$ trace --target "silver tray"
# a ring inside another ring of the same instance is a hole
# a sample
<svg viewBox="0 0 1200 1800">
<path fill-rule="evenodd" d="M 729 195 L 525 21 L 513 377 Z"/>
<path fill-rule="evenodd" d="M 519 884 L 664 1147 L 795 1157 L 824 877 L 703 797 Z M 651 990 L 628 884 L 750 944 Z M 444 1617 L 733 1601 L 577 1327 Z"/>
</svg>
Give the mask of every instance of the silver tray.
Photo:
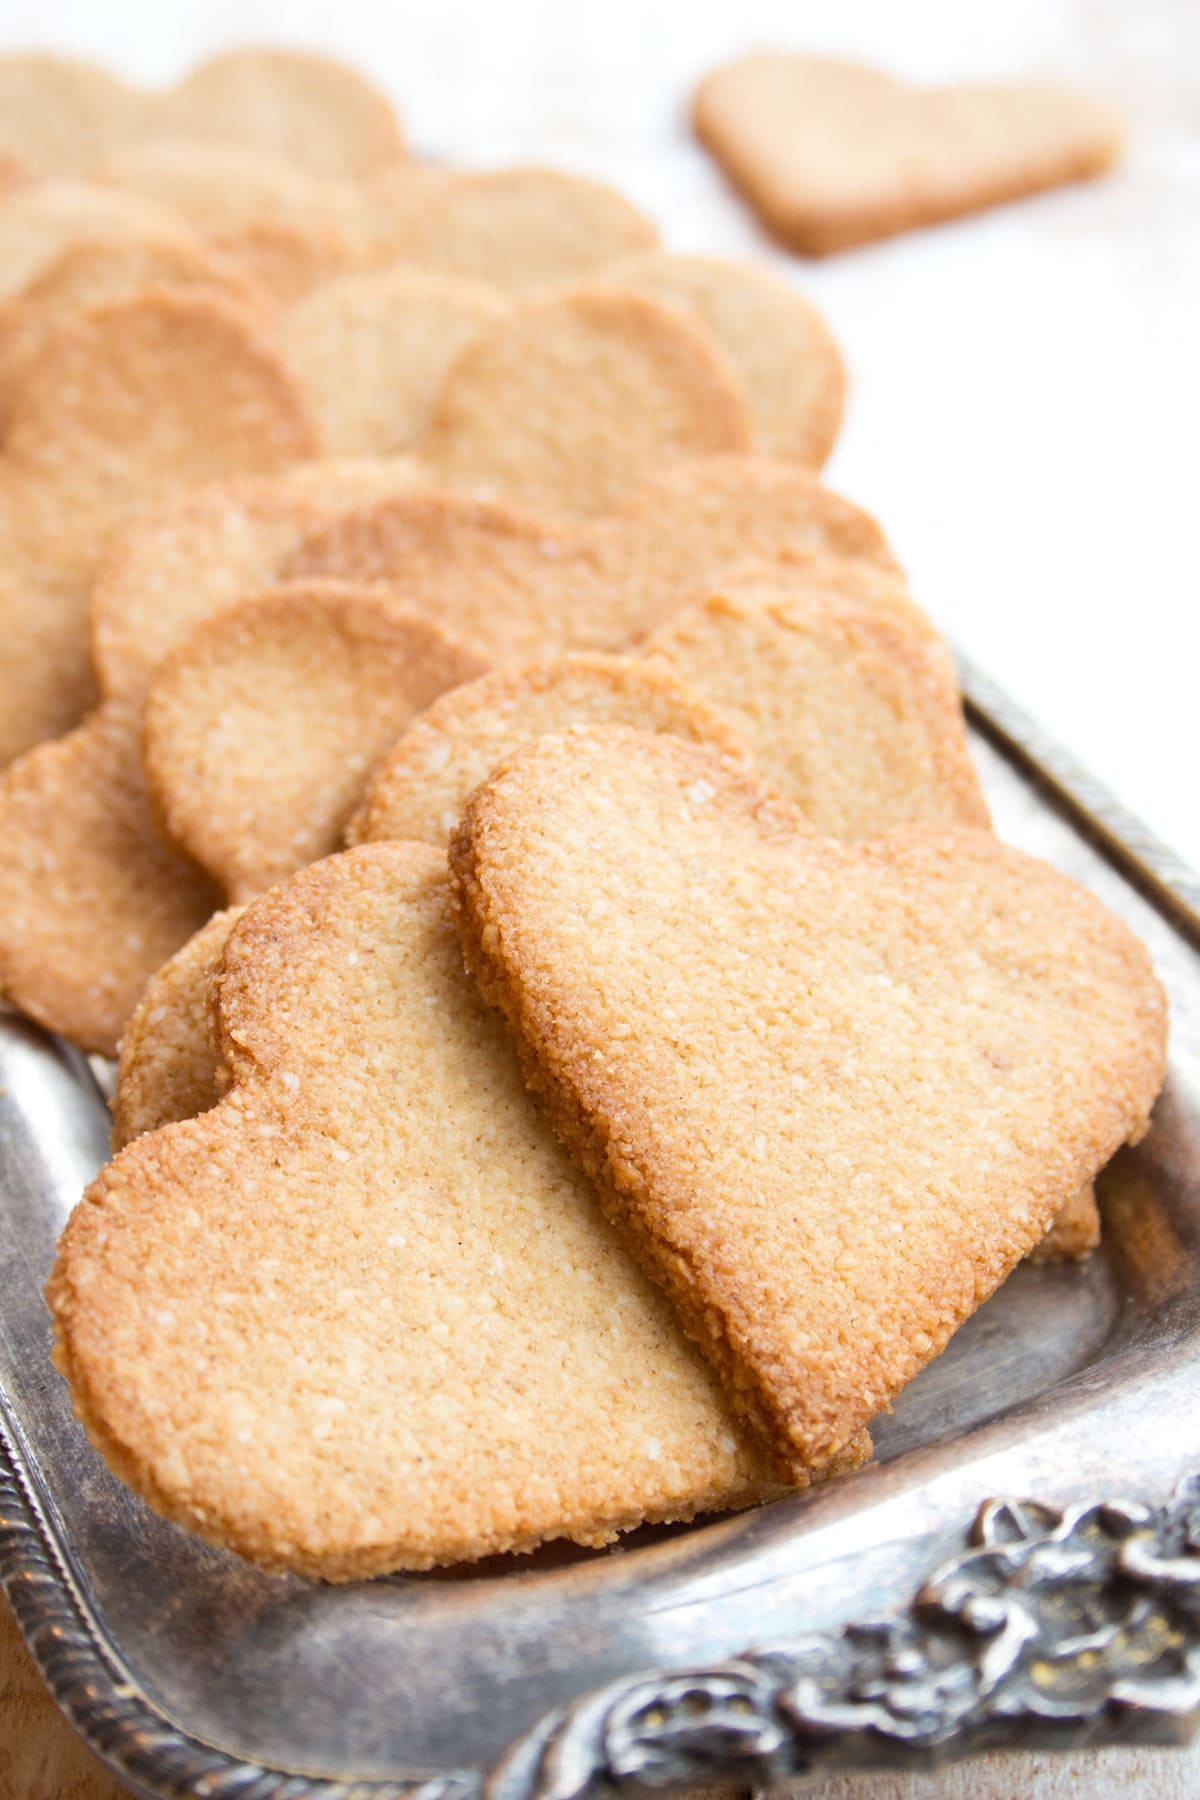
<svg viewBox="0 0 1200 1800">
<path fill-rule="evenodd" d="M 761 1784 L 868 1764 L 911 1769 L 988 1746 L 1182 1741 L 1200 1709 L 1200 1479 L 1200 1246 L 1200 887 L 981 679 L 967 674 L 973 741 L 999 832 L 1095 888 L 1147 940 L 1171 996 L 1171 1074 L 1149 1137 L 1102 1178 L 1105 1247 L 1082 1266 L 1021 1267 L 877 1426 L 875 1463 L 818 1493 L 704 1525 L 641 1532 L 607 1554 L 548 1548 L 535 1557 L 341 1588 L 261 1573 L 159 1521 L 109 1475 L 73 1420 L 65 1387 L 52 1370 L 42 1288 L 65 1216 L 107 1151 L 107 1111 L 88 1066 L 69 1048 L 11 1017 L 0 1028 L 0 1578 L 57 1701 L 102 1758 L 141 1794 L 248 1800 L 542 1800 L 677 1784 Z"/>
</svg>

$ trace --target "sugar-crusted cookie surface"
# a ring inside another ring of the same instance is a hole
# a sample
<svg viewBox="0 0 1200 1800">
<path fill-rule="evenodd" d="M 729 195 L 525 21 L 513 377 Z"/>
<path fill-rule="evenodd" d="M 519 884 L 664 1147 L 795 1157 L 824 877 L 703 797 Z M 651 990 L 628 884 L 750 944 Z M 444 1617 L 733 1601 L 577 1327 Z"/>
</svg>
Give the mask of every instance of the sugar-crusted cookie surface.
<svg viewBox="0 0 1200 1800">
<path fill-rule="evenodd" d="M 1119 153 L 1122 128 L 1109 107 L 1074 92 L 1032 84 L 979 84 L 917 90 L 864 65 L 804 55 L 752 55 L 714 71 L 701 82 L 692 100 L 695 130 L 767 224 L 782 240 L 810 254 L 821 255 L 1103 172 Z"/>
<path fill-rule="evenodd" d="M 795 1468 L 818 1468 L 898 1392 L 1044 1233 L 1054 1213 L 1126 1140 L 1141 1135 L 1164 1073 L 1166 1005 L 1143 946 L 1096 899 L 1055 872 L 978 831 L 908 827 L 872 844 L 845 846 L 811 835 L 798 813 L 749 775 L 696 746 L 610 727 L 591 726 L 522 749 L 471 799 L 450 851 L 464 950 L 488 997 L 503 1009 L 556 1128 L 597 1181 L 606 1204 L 721 1372 L 733 1401 L 767 1430 Z"/>
<path fill-rule="evenodd" d="M 599 283 L 523 304 L 466 350 L 448 377 L 420 453 L 438 477 L 486 496 L 575 518 L 609 512 L 660 465 L 682 459 L 751 449 L 750 414 L 735 373 L 708 333 L 677 308 Z"/>
<path fill-rule="evenodd" d="M 962 708 L 942 651 L 928 644 L 929 628 L 910 622 L 911 607 L 894 598 L 887 608 L 839 590 L 838 570 L 828 568 L 826 586 L 810 583 L 789 591 L 786 569 L 776 580 L 725 587 L 681 611 L 646 642 L 646 652 L 663 656 L 729 721 L 765 778 L 796 802 L 817 831 L 838 838 L 870 838 L 905 822 L 988 824 L 988 813 L 966 743 Z"/>
<path fill-rule="evenodd" d="M 770 1488 L 772 1471 L 729 1414 L 706 1367 L 678 1332 L 668 1307 L 627 1255 L 528 1099 L 501 1024 L 475 997 L 447 911 L 444 857 L 425 846 L 375 845 L 318 864 L 248 908 L 230 940 L 216 982 L 219 1041 L 232 1091 L 204 1117 L 138 1138 L 94 1182 L 66 1229 L 49 1289 L 61 1365 L 88 1431 L 118 1473 L 168 1516 L 269 1566 L 341 1579 L 531 1546 L 549 1535 L 602 1543 L 626 1525 L 746 1502 Z"/>
<path fill-rule="evenodd" d="M 391 230 L 392 260 L 524 293 L 589 277 L 592 272 L 622 256 L 656 247 L 657 229 L 627 198 L 606 184 L 561 170 L 519 166 L 492 170 L 452 171 L 420 191 L 402 184 L 403 211 Z M 393 178 L 385 177 L 376 192 L 397 191 Z"/>
<path fill-rule="evenodd" d="M 606 269 L 605 280 L 662 298 L 697 315 L 727 353 L 745 388 L 751 408 L 755 447 L 763 455 L 795 458 L 818 469 L 827 460 L 836 439 L 845 403 L 846 377 L 838 347 L 820 312 L 799 290 L 764 266 L 704 256 L 649 252 Z"/>
<path fill-rule="evenodd" d="M 114 1153 L 138 1136 L 167 1124 L 197 1116 L 217 1103 L 222 1090 L 218 1077 L 219 1058 L 212 1039 L 209 989 L 230 934 L 245 908 L 235 906 L 217 913 L 156 972 L 122 1034 L 116 1083 L 111 1105 L 113 1117 L 112 1142 Z"/>
<path fill-rule="evenodd" d="M 219 899 L 208 877 L 160 839 L 147 794 L 140 751 L 144 695 L 157 665 L 195 626 L 248 593 L 272 583 L 279 560 L 310 530 L 345 506 L 392 491 L 409 479 L 404 463 L 311 463 L 275 479 L 251 479 L 195 490 L 161 506 L 118 535 L 94 582 L 91 598 L 93 650 L 104 701 L 84 725 L 56 742 L 39 745 L 13 764 L 0 783 L 0 982 L 40 1022 L 92 1050 L 113 1056 L 123 1027 L 150 976 L 206 919 Z M 0 567 L 0 604 L 7 589 L 28 608 L 17 586 L 18 569 Z M 18 700 L 31 686 L 14 657 L 11 689 Z M 68 725 L 79 697 L 70 689 L 61 699 L 61 724 Z M 29 650 L 30 632 L 4 641 Z M 85 695 L 95 697 L 89 670 Z M 34 689 L 40 707 L 48 689 Z"/>
<path fill-rule="evenodd" d="M 376 768 L 362 804 L 346 830 L 351 844 L 383 839 L 411 839 L 442 845 L 457 822 L 466 798 L 514 749 L 545 734 L 583 723 L 619 723 L 650 731 L 667 731 L 738 756 L 745 753 L 724 719 L 694 693 L 661 658 L 643 660 L 597 655 L 573 655 L 554 661 L 498 670 L 448 692 L 418 717 Z"/>
<path fill-rule="evenodd" d="M 385 455 L 411 445 L 428 427 L 449 370 L 470 344 L 509 309 L 505 295 L 488 285 L 403 267 L 352 275 L 324 284 L 286 314 L 276 336 L 282 354 L 299 375 L 316 410 L 329 452 L 338 455 Z"/>
<path fill-rule="evenodd" d="M 345 823 L 359 802 L 370 771 L 415 717 L 441 694 L 481 675 L 489 666 L 480 655 L 419 614 L 404 612 L 372 589 L 328 581 L 283 585 L 228 609 L 201 625 L 161 668 L 148 696 L 142 739 L 146 779 L 166 835 L 219 881 L 233 901 L 243 900 L 340 846 Z"/>
</svg>

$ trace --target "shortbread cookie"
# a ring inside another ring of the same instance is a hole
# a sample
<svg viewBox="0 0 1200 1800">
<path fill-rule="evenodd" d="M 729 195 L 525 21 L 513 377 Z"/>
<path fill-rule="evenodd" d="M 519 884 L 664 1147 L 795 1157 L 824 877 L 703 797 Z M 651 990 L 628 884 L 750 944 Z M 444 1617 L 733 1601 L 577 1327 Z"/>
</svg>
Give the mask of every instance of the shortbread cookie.
<svg viewBox="0 0 1200 1800">
<path fill-rule="evenodd" d="M 1126 1141 L 1142 1135 L 1164 1074 L 1166 1004 L 1143 946 L 1092 896 L 1048 867 L 967 828 L 904 827 L 869 845 L 842 845 L 812 834 L 800 813 L 745 771 L 692 744 L 615 727 L 585 727 L 522 749 L 470 801 L 450 848 L 464 948 L 487 997 L 503 1009 L 557 1130 L 598 1183 L 606 1204 L 720 1372 L 735 1406 L 764 1429 L 795 1470 L 821 1469 L 944 1345 L 954 1330 L 1043 1236 L 1055 1212 Z"/>
<path fill-rule="evenodd" d="M 293 164 L 258 147 L 235 141 L 198 142 L 194 139 L 164 136 L 122 146 L 98 161 L 89 172 L 91 179 L 113 188 L 135 193 L 167 208 L 204 238 L 218 237 L 253 224 L 304 225 L 314 216 L 335 220 L 345 197 L 342 185 L 312 177 Z"/>
<path fill-rule="evenodd" d="M 585 723 L 618 723 L 649 731 L 665 731 L 736 756 L 745 752 L 723 718 L 701 700 L 662 660 L 576 654 L 552 661 L 499 670 L 453 690 L 427 708 L 377 766 L 362 804 L 347 828 L 348 843 L 385 839 L 421 840 L 441 846 L 456 824 L 468 795 L 514 750 L 541 735 Z"/>
<path fill-rule="evenodd" d="M 469 348 L 451 371 L 420 453 L 438 477 L 488 497 L 576 518 L 611 511 L 652 471 L 675 460 L 751 448 L 751 418 L 735 374 L 709 336 L 677 309 L 618 289 L 593 286 L 522 305 Z"/>
<path fill-rule="evenodd" d="M 541 168 L 510 167 L 484 171 L 459 171 L 421 193 L 401 188 L 409 204 L 394 238 L 396 259 L 517 292 L 527 292 L 585 278 L 613 260 L 658 246 L 658 230 L 622 194 L 604 184 L 567 172 Z"/>
<path fill-rule="evenodd" d="M 207 877 L 160 841 L 146 791 L 139 746 L 144 695 L 155 666 L 198 622 L 274 580 L 279 560 L 317 523 L 357 500 L 387 492 L 410 477 L 404 464 L 312 463 L 274 480 L 247 480 L 183 495 L 119 535 L 97 578 L 93 595 L 96 659 L 105 701 L 85 725 L 61 741 L 36 747 L 0 778 L 0 985 L 35 1019 L 91 1050 L 111 1055 L 149 976 L 206 920 L 220 899 Z"/>
<path fill-rule="evenodd" d="M 834 337 L 818 309 L 796 288 L 764 266 L 703 256 L 651 252 L 606 268 L 604 279 L 680 306 L 699 317 L 728 356 L 743 385 L 751 407 L 755 448 L 764 455 L 795 458 L 818 469 L 827 460 L 838 434 L 845 402 L 846 375 Z"/>
<path fill-rule="evenodd" d="M 649 478 L 612 517 L 595 522 L 588 537 L 599 568 L 623 599 L 632 639 L 643 637 L 707 584 L 750 564 L 807 564 L 816 556 L 867 562 L 896 576 L 899 572 L 882 531 L 873 517 L 821 484 L 811 472 L 795 464 L 738 455 L 684 463 Z"/>
<path fill-rule="evenodd" d="M 19 294 L 75 243 L 135 243 L 147 238 L 171 237 L 182 229 L 182 222 L 167 208 L 141 196 L 82 182 L 54 181 L 19 188 L 0 203 L 0 298 Z"/>
<path fill-rule="evenodd" d="M 692 101 L 695 130 L 769 227 L 787 244 L 818 256 L 1098 174 L 1108 168 L 1119 153 L 1122 127 L 1110 108 L 1074 92 L 1031 84 L 983 85 L 915 89 L 863 65 L 801 55 L 752 55 L 720 69 L 702 80 Z"/>
<path fill-rule="evenodd" d="M 57 328 L 96 305 L 132 298 L 148 288 L 185 289 L 190 296 L 212 297 L 261 316 L 268 310 L 264 296 L 232 258 L 181 229 L 114 240 L 83 240 L 64 251 L 17 295 L 0 305 L 0 423 L 6 417 L 11 396 L 30 364 Z"/>
<path fill-rule="evenodd" d="M 449 370 L 470 344 L 510 309 L 502 293 L 488 286 L 402 267 L 350 276 L 326 283 L 283 316 L 275 338 L 283 356 L 299 376 L 316 411 L 328 450 L 334 454 L 389 454 L 412 444 L 428 428 Z"/>
<path fill-rule="evenodd" d="M 198 66 L 164 98 L 159 109 L 164 129 L 180 136 L 236 140 L 257 145 L 314 175 L 349 180 L 377 171 L 405 157 L 404 144 L 395 112 L 387 98 L 355 69 L 328 56 L 291 50 L 265 48 L 229 50 Z"/>
<path fill-rule="evenodd" d="M 169 1123 L 195 1117 L 215 1105 L 221 1096 L 217 1051 L 212 1039 L 209 989 L 231 931 L 245 909 L 237 905 L 217 913 L 156 972 L 122 1034 L 116 1083 L 111 1105 L 113 1117 L 112 1144 L 114 1154 L 133 1139 Z"/>
<path fill-rule="evenodd" d="M 36 52 L 0 55 L 0 154 L 39 175 L 50 177 L 78 171 L 114 145 L 140 135 L 145 126 L 148 97 L 110 73 L 82 59 Z"/>
<path fill-rule="evenodd" d="M 66 1229 L 48 1291 L 57 1331 L 56 1356 L 90 1436 L 117 1472 L 163 1514 L 268 1566 L 339 1580 L 528 1548 L 551 1536 L 598 1544 L 644 1519 L 682 1518 L 761 1497 L 774 1472 L 726 1409 L 714 1380 L 621 1245 L 528 1100 L 501 1025 L 475 998 L 448 914 L 444 857 L 423 845 L 373 845 L 317 864 L 248 908 L 229 941 L 215 985 L 218 1041 L 232 1088 L 217 1108 L 130 1144 L 89 1189 Z"/>
<path fill-rule="evenodd" d="M 967 746 L 962 707 L 943 654 L 927 649 L 928 628 L 914 627 L 898 605 L 885 611 L 838 590 L 836 574 L 826 587 L 789 592 L 785 572 L 773 588 L 723 587 L 683 610 L 645 642 L 646 652 L 667 658 L 690 686 L 728 720 L 764 777 L 797 804 L 817 831 L 832 838 L 871 838 L 904 823 L 955 823 L 987 827 L 988 813 Z"/>
<path fill-rule="evenodd" d="M 1094 1184 L 1089 1181 L 1061 1208 L 1041 1241 L 1027 1256 L 1031 1263 L 1083 1260 L 1101 1242 L 1101 1221 Z"/>
<path fill-rule="evenodd" d="M 246 315 L 213 300 L 161 291 L 99 308 L 57 330 L 28 368 L 14 395 L 0 476 L 0 546 L 11 573 L 0 585 L 0 717 L 6 721 L 3 747 L 9 757 L 75 721 L 95 696 L 86 643 L 86 591 L 105 545 L 116 526 L 178 487 L 220 476 L 277 471 L 317 452 L 318 435 L 297 380 L 261 340 Z"/>
<path fill-rule="evenodd" d="M 600 567 L 587 535 L 542 515 L 457 494 L 417 489 L 354 512 L 315 533 L 280 568 L 284 580 L 337 579 L 387 586 L 399 604 L 424 613 L 497 663 L 551 656 L 573 648 L 612 650 L 622 647 L 629 637 L 629 614 L 620 588 Z"/>
<path fill-rule="evenodd" d="M 89 1049 L 112 1055 L 122 1026 L 150 974 L 205 922 L 220 903 L 219 893 L 195 867 L 165 847 L 151 826 L 135 730 L 121 707 L 99 710 L 85 726 L 52 743 L 40 745 L 0 775 L 0 989 L 34 1020 Z"/>
<path fill-rule="evenodd" d="M 667 476 L 653 477 L 612 515 L 575 529 L 508 508 L 449 497 L 405 496 L 350 515 L 316 535 L 280 569 L 286 579 L 332 578 L 383 584 L 486 652 L 496 662 L 547 658 L 572 650 L 620 651 L 639 641 L 701 588 L 754 556 L 766 563 L 809 564 L 816 554 L 871 560 L 884 571 L 876 580 L 899 590 L 899 576 L 876 521 L 796 465 L 745 457 L 704 459 Z M 853 576 L 864 586 L 875 570 Z"/>
<path fill-rule="evenodd" d="M 369 588 L 327 581 L 279 587 L 219 614 L 200 627 L 160 668 L 148 697 L 143 736 L 145 774 L 165 835 L 218 880 L 233 901 L 242 901 L 340 846 L 346 821 L 360 802 L 371 770 L 415 717 L 442 693 L 485 672 L 484 658 L 418 614 L 406 613 Z"/>
</svg>

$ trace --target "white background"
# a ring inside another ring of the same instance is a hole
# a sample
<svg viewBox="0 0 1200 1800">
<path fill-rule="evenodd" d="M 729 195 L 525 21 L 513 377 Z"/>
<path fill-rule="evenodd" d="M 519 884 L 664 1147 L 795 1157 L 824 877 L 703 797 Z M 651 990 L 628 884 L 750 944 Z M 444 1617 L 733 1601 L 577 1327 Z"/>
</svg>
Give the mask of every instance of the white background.
<svg viewBox="0 0 1200 1800">
<path fill-rule="evenodd" d="M 212 49 L 257 38 L 331 49 L 354 60 L 392 94 L 420 150 L 468 162 L 540 157 L 615 179 L 656 216 L 670 246 L 768 256 L 820 300 L 842 342 L 852 374 L 851 410 L 828 479 L 880 516 L 922 602 L 957 643 L 1186 858 L 1200 866 L 1200 807 L 1194 799 L 1200 455 L 1200 4 L 1193 0 L 865 0 L 841 5 L 794 0 L 456 0 L 372 6 L 339 0 L 225 0 L 220 4 L 43 4 L 5 0 L 0 18 L 7 43 L 50 45 L 102 58 L 132 77 L 163 82 Z M 683 108 L 694 77 L 724 57 L 767 44 L 858 52 L 917 79 L 1022 74 L 1065 78 L 1117 99 L 1130 123 L 1130 150 L 1110 179 L 815 265 L 773 251 L 689 137 Z"/>
</svg>

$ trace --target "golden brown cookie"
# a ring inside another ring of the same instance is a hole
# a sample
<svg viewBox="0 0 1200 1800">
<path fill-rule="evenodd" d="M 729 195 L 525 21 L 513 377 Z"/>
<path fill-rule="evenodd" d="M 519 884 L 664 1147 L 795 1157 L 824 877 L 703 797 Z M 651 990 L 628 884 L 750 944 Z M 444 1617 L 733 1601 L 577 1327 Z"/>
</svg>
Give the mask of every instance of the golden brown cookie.
<svg viewBox="0 0 1200 1800">
<path fill-rule="evenodd" d="M 587 537 L 597 563 L 623 601 L 631 639 L 643 637 L 709 582 L 751 564 L 809 564 L 815 555 L 872 564 L 896 577 L 899 573 L 881 528 L 869 514 L 821 484 L 813 473 L 793 463 L 742 456 L 728 456 L 683 463 L 650 477 L 613 516 L 594 522 Z"/>
<path fill-rule="evenodd" d="M 330 581 L 291 584 L 245 600 L 202 624 L 160 667 L 147 698 L 142 752 L 148 785 L 165 835 L 217 879 L 233 901 L 242 901 L 340 846 L 346 821 L 359 803 L 373 766 L 421 711 L 442 693 L 485 672 L 484 658 L 419 614 L 399 611 L 393 601 L 369 588 Z"/>
<path fill-rule="evenodd" d="M 615 508 L 642 479 L 675 460 L 751 448 L 750 414 L 735 374 L 709 336 L 677 309 L 623 290 L 596 285 L 524 303 L 466 350 L 446 379 L 431 427 L 418 449 L 437 477 L 486 497 L 579 518 Z"/>
<path fill-rule="evenodd" d="M 735 1406 L 764 1429 L 794 1469 L 819 1469 L 897 1393 L 1041 1237 L 1063 1201 L 1145 1126 L 1165 1068 L 1166 1003 L 1143 946 L 1091 895 L 1048 867 L 966 828 L 904 827 L 869 845 L 844 845 L 812 835 L 799 813 L 746 771 L 695 745 L 613 727 L 587 727 L 525 747 L 474 795 L 450 849 L 463 946 L 487 998 L 502 1008 L 556 1129 L 597 1182 L 606 1205 L 720 1372 Z"/>
<path fill-rule="evenodd" d="M 9 645 L 0 668 L 0 717 L 20 716 L 19 733 L 9 723 L 5 747 L 11 755 L 76 721 L 95 696 L 86 643 L 86 590 L 109 536 L 118 525 L 179 487 L 219 476 L 280 470 L 315 453 L 319 439 L 298 382 L 263 342 L 244 313 L 208 298 L 158 291 L 101 307 L 57 329 L 27 368 L 13 399 L 0 475 L 0 548 L 10 573 L 0 584 L 0 637 Z"/>
<path fill-rule="evenodd" d="M 275 48 L 246 48 L 225 52 L 200 65 L 163 98 L 158 111 L 165 129 L 182 137 L 232 139 L 257 146 L 317 176 L 351 180 L 383 168 L 404 157 L 404 146 L 396 115 L 388 99 L 353 68 L 328 56 Z"/>
<path fill-rule="evenodd" d="M 115 1090 L 111 1104 L 113 1117 L 112 1144 L 114 1154 L 135 1138 L 169 1123 L 195 1117 L 215 1105 L 221 1095 L 218 1054 L 212 1040 L 209 990 L 229 936 L 245 907 L 231 907 L 217 913 L 155 973 L 122 1033 Z"/>
<path fill-rule="evenodd" d="M 11 53 L 0 57 L 0 154 L 44 177 L 67 174 L 84 167 L 111 146 L 141 134 L 147 122 L 147 97 L 114 75 L 82 59 L 51 53 Z"/>
<path fill-rule="evenodd" d="M 394 259 L 522 293 L 588 277 L 617 258 L 654 248 L 659 240 L 655 226 L 622 195 L 607 185 L 564 171 L 532 167 L 513 167 L 490 170 L 458 171 L 419 190 L 403 185 L 391 193 L 404 204 L 393 226 Z"/>
<path fill-rule="evenodd" d="M 300 378 L 315 409 L 329 452 L 340 455 L 385 455 L 410 446 L 428 428 L 448 372 L 469 345 L 509 310 L 501 292 L 481 284 L 402 267 L 348 276 L 323 285 L 284 314 L 275 337 L 281 353 Z"/>
<path fill-rule="evenodd" d="M 755 449 L 761 454 L 795 459 L 819 469 L 828 458 L 837 436 L 844 410 L 846 377 L 837 344 L 821 313 L 799 290 L 765 266 L 702 256 L 652 251 L 606 268 L 604 280 L 654 296 L 696 315 L 715 338 L 737 372 L 751 405 Z"/>
<path fill-rule="evenodd" d="M 727 724 L 661 660 L 578 654 L 551 661 L 497 670 L 446 693 L 413 722 L 376 768 L 363 801 L 346 830 L 351 844 L 383 839 L 423 840 L 441 847 L 457 822 L 466 798 L 513 750 L 542 735 L 582 723 L 619 723 L 650 731 L 667 731 L 692 741 L 708 743 L 733 756 L 745 753 Z"/>
<path fill-rule="evenodd" d="M 266 299 L 230 257 L 182 229 L 113 240 L 83 240 L 66 249 L 17 295 L 0 304 L 0 423 L 6 417 L 11 395 L 31 362 L 58 327 L 97 305 L 131 298 L 147 288 L 167 287 L 222 300 L 260 316 L 269 310 Z"/>
<path fill-rule="evenodd" d="M 0 989 L 34 1020 L 91 1050 L 113 1055 L 122 1027 L 149 977 L 220 905 L 219 893 L 196 868 L 163 845 L 152 827 L 137 743 L 137 723 L 117 704 L 97 711 L 86 725 L 21 757 L 0 776 Z"/>
<path fill-rule="evenodd" d="M 1101 1242 L 1101 1222 L 1094 1185 L 1089 1180 L 1061 1209 L 1055 1217 L 1041 1242 L 1029 1252 L 1028 1260 L 1033 1263 L 1052 1261 L 1078 1261 L 1084 1259 Z"/>
<path fill-rule="evenodd" d="M 1032 84 L 985 84 L 916 89 L 864 65 L 803 55 L 765 54 L 746 57 L 706 76 L 692 98 L 695 131 L 765 222 L 782 241 L 812 255 L 822 255 L 1098 174 L 1110 166 L 1121 149 L 1121 125 L 1109 107 L 1075 92 Z"/>
<path fill-rule="evenodd" d="M 827 581 L 790 590 L 785 569 L 773 580 L 721 587 L 682 610 L 644 643 L 648 654 L 665 657 L 692 688 L 727 719 L 764 777 L 799 806 L 814 829 L 829 837 L 852 839 L 873 837 L 904 823 L 955 823 L 987 827 L 988 813 L 967 746 L 961 703 L 941 649 L 930 649 L 928 622 L 912 623 L 913 603 L 890 595 L 888 608 L 857 599 L 839 585 L 837 568 L 828 567 Z"/>
<path fill-rule="evenodd" d="M 78 243 L 136 243 L 148 238 L 172 237 L 183 229 L 183 223 L 167 208 L 141 196 L 82 182 L 52 181 L 18 188 L 0 202 L 0 298 L 18 294 L 48 269 L 63 253 Z"/>
<path fill-rule="evenodd" d="M 338 1580 L 528 1548 L 551 1536 L 598 1544 L 640 1521 L 747 1503 L 770 1487 L 774 1472 L 727 1411 L 714 1380 L 619 1242 L 528 1100 L 501 1025 L 475 998 L 448 913 L 444 857 L 424 845 L 374 845 L 319 863 L 251 905 L 234 931 L 215 982 L 216 1029 L 231 1091 L 204 1117 L 138 1138 L 94 1182 L 67 1226 L 48 1291 L 57 1331 L 56 1357 L 89 1434 L 117 1472 L 159 1510 L 207 1538 L 268 1565 Z"/>
<path fill-rule="evenodd" d="M 795 465 L 745 457 L 703 459 L 668 476 L 653 477 L 612 515 L 575 528 L 502 506 L 445 495 L 404 495 L 349 515 L 315 535 L 280 569 L 286 579 L 330 578 L 381 583 L 484 650 L 496 662 L 545 658 L 573 650 L 620 651 L 637 642 L 706 584 L 755 556 L 767 565 L 786 563 L 796 579 L 818 554 L 872 560 L 879 568 L 859 569 L 852 578 L 864 591 L 903 587 L 876 521 Z"/>
<path fill-rule="evenodd" d="M 21 382 L 12 411 L 7 453 L 0 465 L 0 534 L 5 572 L 0 584 L 0 709 L 6 758 L 73 724 L 95 698 L 86 642 L 86 593 L 92 573 L 111 529 L 124 517 L 170 487 L 225 469 L 279 467 L 311 452 L 315 439 L 296 382 L 258 341 L 242 316 L 204 300 L 160 294 L 108 307 L 55 333 Z M 195 390 L 207 371 L 203 397 Z"/>
<path fill-rule="evenodd" d="M 342 184 L 313 177 L 291 162 L 257 146 L 237 141 L 197 141 L 191 138 L 163 136 L 123 145 L 96 162 L 89 177 L 104 186 L 137 194 L 166 208 L 204 238 L 218 238 L 252 225 L 273 224 L 301 227 L 315 218 L 336 222 L 348 199 Z"/>
<path fill-rule="evenodd" d="M 35 1019 L 90 1049 L 111 1055 L 148 978 L 201 925 L 220 901 L 208 878 L 159 839 L 144 782 L 139 745 L 144 695 L 156 663 L 200 621 L 274 580 L 278 562 L 315 524 L 356 501 L 408 480 L 404 464 L 312 463 L 273 480 L 254 478 L 181 495 L 119 535 L 94 584 L 93 605 L 97 660 L 105 702 L 82 728 L 19 759 L 0 782 L 0 983 Z"/>
<path fill-rule="evenodd" d="M 449 632 L 474 645 L 493 662 L 531 659 L 575 648 L 618 649 L 629 636 L 623 595 L 599 567 L 587 536 L 545 516 L 448 492 L 417 488 L 354 512 L 314 533 L 280 568 L 285 580 L 330 578 L 381 585 L 392 591 L 397 602 L 437 620 Z"/>
</svg>

